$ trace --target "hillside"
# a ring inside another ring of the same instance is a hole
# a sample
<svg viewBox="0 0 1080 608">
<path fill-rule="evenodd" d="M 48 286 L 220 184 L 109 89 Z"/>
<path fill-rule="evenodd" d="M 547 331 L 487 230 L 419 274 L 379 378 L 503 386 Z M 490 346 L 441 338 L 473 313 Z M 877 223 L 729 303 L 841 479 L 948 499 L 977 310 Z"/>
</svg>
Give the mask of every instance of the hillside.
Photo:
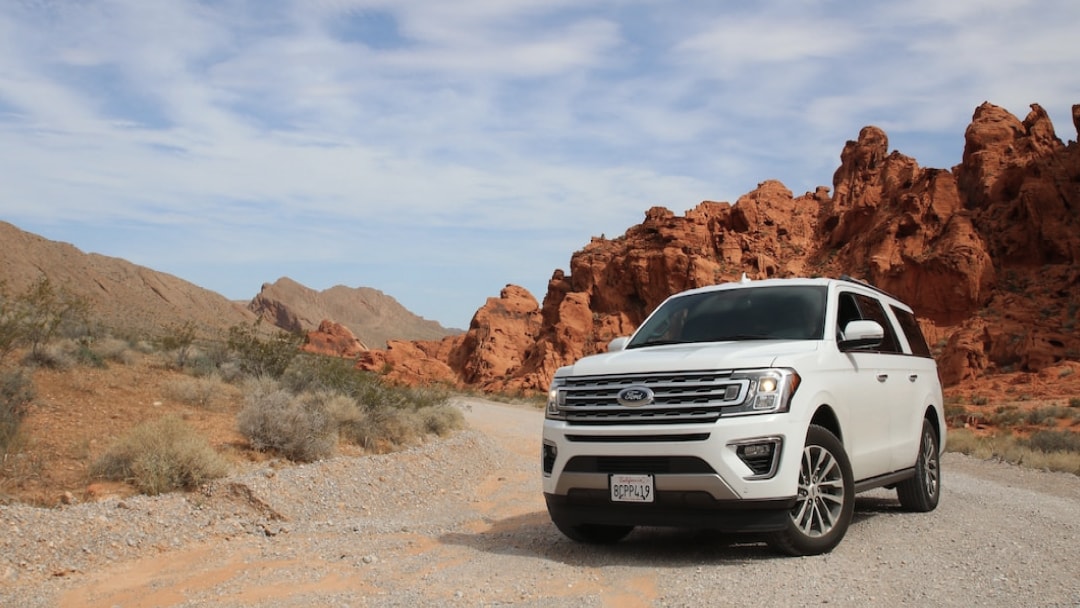
<svg viewBox="0 0 1080 608">
<path fill-rule="evenodd" d="M 211 335 L 233 325 L 251 323 L 257 318 L 252 312 L 216 293 L 182 280 L 172 275 L 136 265 L 122 259 L 84 252 L 69 244 L 49 240 L 0 221 L 0 281 L 6 283 L 9 293 L 21 293 L 44 277 L 57 287 L 88 302 L 92 318 L 108 327 L 130 331 L 155 333 L 168 326 L 177 326 L 191 321 L 201 333 Z"/>
<path fill-rule="evenodd" d="M 322 321 L 331 320 L 346 327 L 366 346 L 383 348 L 389 339 L 410 340 L 437 340 L 461 331 L 443 328 L 438 322 L 425 319 L 409 311 L 392 297 L 376 289 L 365 287 L 352 288 L 340 285 L 321 291 L 310 289 L 284 276 L 273 283 L 265 284 L 249 305 L 249 309 L 271 323 L 288 331 L 310 332 L 318 328 Z"/>
<path fill-rule="evenodd" d="M 246 306 L 169 274 L 136 265 L 122 259 L 84 252 L 67 243 L 52 241 L 0 221 L 0 282 L 4 282 L 9 293 L 21 293 L 42 278 L 48 278 L 51 284 L 89 303 L 91 319 L 107 327 L 125 332 L 146 332 L 155 336 L 167 328 L 191 322 L 203 336 L 219 336 L 231 326 L 254 323 L 259 317 L 286 331 L 308 332 L 316 329 L 323 320 L 330 319 L 348 328 L 365 344 L 382 347 L 390 339 L 439 339 L 459 332 L 413 314 L 391 297 L 373 288 L 337 286 L 319 293 L 285 277 L 266 285 Z"/>
<path fill-rule="evenodd" d="M 1023 121 L 989 102 L 978 107 L 966 132 L 963 159 L 952 170 L 920 167 L 916 160 L 890 148 L 885 131 L 870 125 L 844 145 L 832 183 L 797 197 L 779 181 L 768 179 L 734 203 L 704 201 L 681 215 L 659 206 L 646 211 L 644 221 L 615 239 L 596 238 L 572 255 L 568 272 L 555 269 L 541 308 L 526 290 L 510 286 L 478 311 L 466 335 L 432 342 L 390 342 L 388 350 L 365 353 L 359 365 L 368 370 L 392 370 L 389 375 L 402 382 L 450 381 L 491 390 L 544 390 L 555 369 L 584 355 L 601 351 L 612 337 L 629 334 L 666 296 L 681 290 L 738 279 L 745 272 L 750 278 L 853 275 L 894 293 L 914 306 L 937 356 L 944 382 L 952 387 L 1000 373 L 1035 373 L 1080 360 L 1080 332 L 1075 331 L 1080 309 L 1080 147 L 1074 140 L 1065 145 L 1057 136 L 1046 112 L 1035 104 Z M 1080 107 L 1073 106 L 1074 124 L 1080 131 Z M 1074 368 L 1065 366 L 1059 372 L 1064 379 Z"/>
</svg>

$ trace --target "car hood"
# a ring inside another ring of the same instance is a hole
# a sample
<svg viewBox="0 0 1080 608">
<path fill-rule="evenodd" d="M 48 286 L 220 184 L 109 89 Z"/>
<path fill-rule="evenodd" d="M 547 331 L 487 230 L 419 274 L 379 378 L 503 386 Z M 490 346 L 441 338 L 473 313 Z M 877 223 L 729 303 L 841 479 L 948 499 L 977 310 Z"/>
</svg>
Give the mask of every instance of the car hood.
<svg viewBox="0 0 1080 608">
<path fill-rule="evenodd" d="M 778 364 L 778 360 L 816 351 L 819 343 L 815 341 L 762 340 L 666 345 L 637 348 L 595 355 L 583 358 L 574 364 L 560 369 L 557 375 L 595 375 L 716 370 L 770 367 Z"/>
</svg>

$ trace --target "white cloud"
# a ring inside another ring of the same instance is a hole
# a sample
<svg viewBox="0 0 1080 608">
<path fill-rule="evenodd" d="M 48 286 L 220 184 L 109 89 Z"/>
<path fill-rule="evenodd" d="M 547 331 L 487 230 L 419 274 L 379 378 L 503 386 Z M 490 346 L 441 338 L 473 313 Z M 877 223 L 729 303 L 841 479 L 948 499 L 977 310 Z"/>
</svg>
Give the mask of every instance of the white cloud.
<svg viewBox="0 0 1080 608">
<path fill-rule="evenodd" d="M 844 142 L 869 123 L 886 128 L 894 145 L 930 167 L 958 163 L 964 128 L 976 105 L 987 99 L 1023 116 L 1032 101 L 1046 105 L 1060 130 L 1069 126 L 1068 108 L 1080 100 L 1080 87 L 1071 74 L 1080 57 L 1072 29 L 1080 19 L 1080 5 L 1062 0 L 878 4 L 850 2 L 671 3 L 642 0 L 369 0 L 174 2 L 57 0 L 49 3 L 0 3 L 0 215 L 22 227 L 40 226 L 77 245 L 169 270 L 200 284 L 254 286 L 287 273 L 314 286 L 353 282 L 383 289 L 429 317 L 462 327 L 473 310 L 509 280 L 542 290 L 550 275 L 593 235 L 621 233 L 657 203 L 681 213 L 703 199 L 732 201 L 765 179 L 781 179 L 796 193 L 830 182 Z M 472 279 L 456 284 L 449 269 Z"/>
</svg>

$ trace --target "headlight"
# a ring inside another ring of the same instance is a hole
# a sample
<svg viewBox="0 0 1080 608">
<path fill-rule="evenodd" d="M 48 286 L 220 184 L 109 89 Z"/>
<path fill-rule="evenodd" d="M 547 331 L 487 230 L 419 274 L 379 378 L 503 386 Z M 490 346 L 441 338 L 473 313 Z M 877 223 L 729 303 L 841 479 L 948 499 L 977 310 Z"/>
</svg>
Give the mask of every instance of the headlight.
<svg viewBox="0 0 1080 608">
<path fill-rule="evenodd" d="M 788 368 L 771 368 L 767 369 L 741 371 L 733 374 L 732 378 L 745 379 L 749 381 L 746 398 L 740 406 L 726 414 L 731 415 L 788 412 L 791 399 L 797 389 L 801 379 L 795 370 Z"/>
<path fill-rule="evenodd" d="M 565 384 L 565 379 L 556 377 L 553 380 L 548 392 L 546 411 L 546 417 L 552 419 L 565 420 L 565 413 L 563 413 L 562 408 L 565 404 L 566 394 L 562 388 Z"/>
</svg>

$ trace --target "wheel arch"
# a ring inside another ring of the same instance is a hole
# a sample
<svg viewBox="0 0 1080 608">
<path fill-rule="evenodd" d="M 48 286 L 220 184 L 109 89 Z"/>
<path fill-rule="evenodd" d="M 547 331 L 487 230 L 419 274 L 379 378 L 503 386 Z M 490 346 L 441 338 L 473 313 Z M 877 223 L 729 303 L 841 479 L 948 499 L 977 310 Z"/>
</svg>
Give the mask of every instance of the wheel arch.
<svg viewBox="0 0 1080 608">
<path fill-rule="evenodd" d="M 832 407 L 827 404 L 822 404 L 817 409 L 811 419 L 810 424 L 820 426 L 828 430 L 842 442 L 844 439 L 839 419 Z"/>
</svg>

